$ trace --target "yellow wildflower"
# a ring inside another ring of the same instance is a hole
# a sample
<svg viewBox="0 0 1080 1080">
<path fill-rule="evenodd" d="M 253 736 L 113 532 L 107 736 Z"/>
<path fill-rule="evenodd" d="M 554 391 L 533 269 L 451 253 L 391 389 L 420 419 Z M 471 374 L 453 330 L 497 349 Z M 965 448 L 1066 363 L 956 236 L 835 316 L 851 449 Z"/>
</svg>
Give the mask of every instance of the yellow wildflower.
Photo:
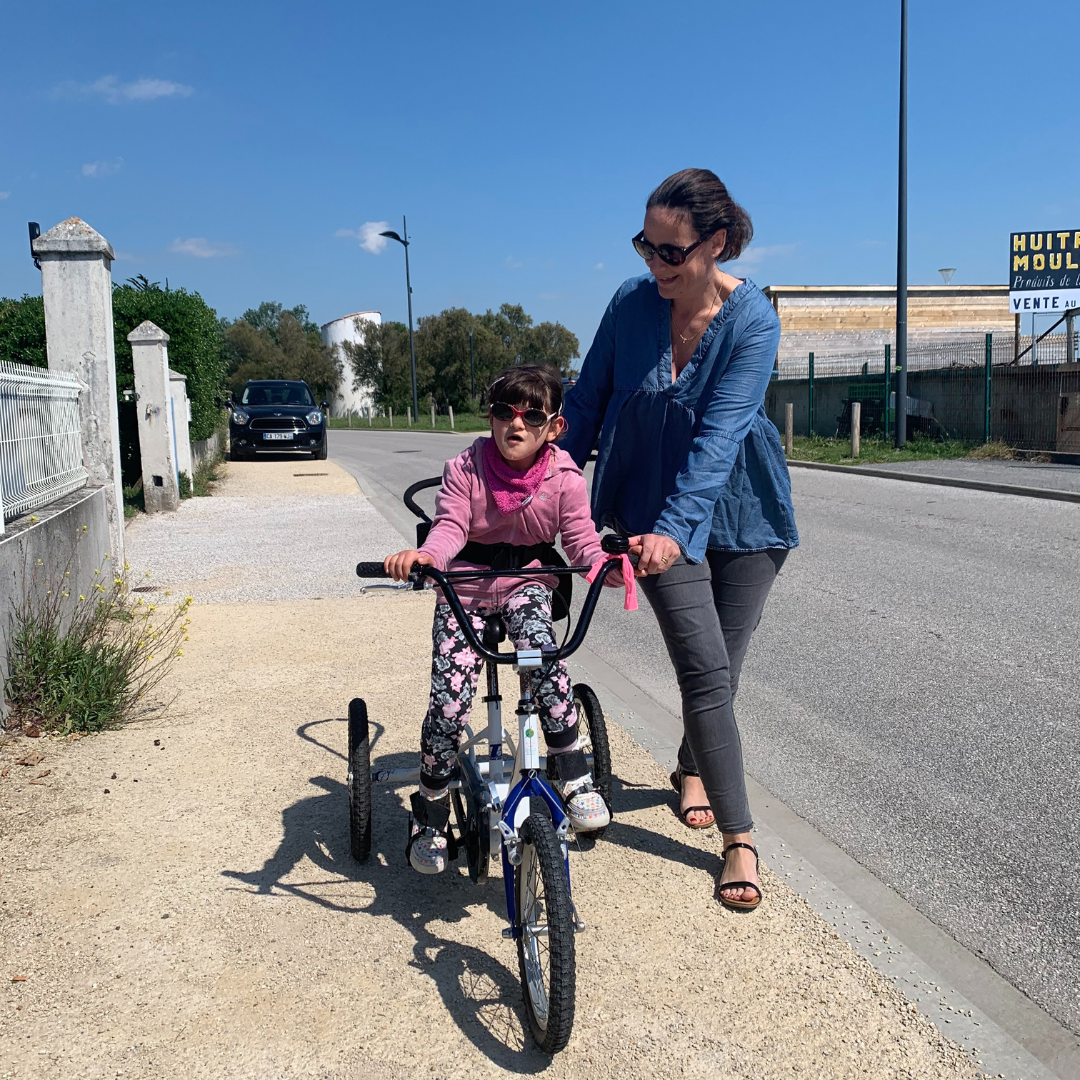
<svg viewBox="0 0 1080 1080">
<path fill-rule="evenodd" d="M 81 594 L 79 596 L 79 600 L 82 601 L 86 600 L 85 599 L 85 596 Z"/>
<path fill-rule="evenodd" d="M 31 523 L 37 523 L 40 519 L 33 515 L 30 515 L 30 519 L 29 519 Z"/>
</svg>

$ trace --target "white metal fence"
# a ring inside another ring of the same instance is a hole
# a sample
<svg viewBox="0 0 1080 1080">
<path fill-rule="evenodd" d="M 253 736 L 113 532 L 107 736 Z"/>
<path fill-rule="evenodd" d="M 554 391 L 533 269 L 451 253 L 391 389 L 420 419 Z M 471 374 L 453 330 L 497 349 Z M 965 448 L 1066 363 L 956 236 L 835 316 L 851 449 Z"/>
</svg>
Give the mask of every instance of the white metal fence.
<svg viewBox="0 0 1080 1080">
<path fill-rule="evenodd" d="M 83 466 L 79 406 L 80 384 L 75 375 L 22 364 L 0 361 L 0 489 L 4 522 L 57 499 L 85 485 L 88 473 Z"/>
</svg>

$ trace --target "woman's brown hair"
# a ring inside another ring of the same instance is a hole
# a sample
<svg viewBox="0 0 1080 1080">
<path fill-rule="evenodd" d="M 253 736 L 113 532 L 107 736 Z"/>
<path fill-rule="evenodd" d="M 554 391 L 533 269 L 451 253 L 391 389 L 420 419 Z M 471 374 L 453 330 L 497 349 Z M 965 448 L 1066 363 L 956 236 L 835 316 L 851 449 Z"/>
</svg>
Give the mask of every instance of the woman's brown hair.
<svg viewBox="0 0 1080 1080">
<path fill-rule="evenodd" d="M 722 181 L 710 170 L 689 168 L 669 176 L 649 196 L 645 209 L 658 208 L 667 209 L 688 216 L 693 227 L 702 239 L 722 229 L 727 229 L 726 243 L 716 261 L 721 262 L 737 259 L 753 237 L 753 226 L 748 213 L 733 200 Z"/>
</svg>

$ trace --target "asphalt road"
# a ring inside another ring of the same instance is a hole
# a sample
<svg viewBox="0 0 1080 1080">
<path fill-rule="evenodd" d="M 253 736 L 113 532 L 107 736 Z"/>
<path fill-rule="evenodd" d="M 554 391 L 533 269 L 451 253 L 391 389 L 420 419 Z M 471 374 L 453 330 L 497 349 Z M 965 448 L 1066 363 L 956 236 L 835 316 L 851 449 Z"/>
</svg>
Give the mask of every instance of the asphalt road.
<svg viewBox="0 0 1080 1080">
<path fill-rule="evenodd" d="M 744 669 L 737 705 L 748 769 L 759 782 L 1073 1031 L 1080 1031 L 1080 832 L 1076 827 L 1080 788 L 1080 665 L 1075 661 L 1080 612 L 1080 505 L 793 469 L 796 515 L 803 541 L 778 579 Z M 410 536 L 415 520 L 398 501 L 405 485 L 438 474 L 444 460 L 469 444 L 465 436 L 333 431 L 329 456 L 354 474 L 403 533 Z M 629 616 L 613 594 L 600 607 L 588 640 L 590 648 L 663 706 L 678 713 L 678 690 L 648 606 Z"/>
</svg>

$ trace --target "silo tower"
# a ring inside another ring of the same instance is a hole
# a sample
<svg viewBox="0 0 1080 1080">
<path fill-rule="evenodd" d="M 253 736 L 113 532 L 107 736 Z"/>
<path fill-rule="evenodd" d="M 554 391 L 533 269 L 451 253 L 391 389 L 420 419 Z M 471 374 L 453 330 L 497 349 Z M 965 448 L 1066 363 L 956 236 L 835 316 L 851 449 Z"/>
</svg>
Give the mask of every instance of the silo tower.
<svg viewBox="0 0 1080 1080">
<path fill-rule="evenodd" d="M 381 313 L 377 311 L 362 311 L 343 316 L 321 326 L 322 341 L 334 350 L 337 357 L 343 364 L 343 375 L 337 391 L 331 401 L 332 415 L 342 415 L 349 409 L 361 414 L 372 405 L 371 393 L 365 389 L 353 390 L 351 369 L 340 345 L 345 342 L 358 343 L 363 341 L 365 322 L 377 325 L 381 324 Z"/>
</svg>

